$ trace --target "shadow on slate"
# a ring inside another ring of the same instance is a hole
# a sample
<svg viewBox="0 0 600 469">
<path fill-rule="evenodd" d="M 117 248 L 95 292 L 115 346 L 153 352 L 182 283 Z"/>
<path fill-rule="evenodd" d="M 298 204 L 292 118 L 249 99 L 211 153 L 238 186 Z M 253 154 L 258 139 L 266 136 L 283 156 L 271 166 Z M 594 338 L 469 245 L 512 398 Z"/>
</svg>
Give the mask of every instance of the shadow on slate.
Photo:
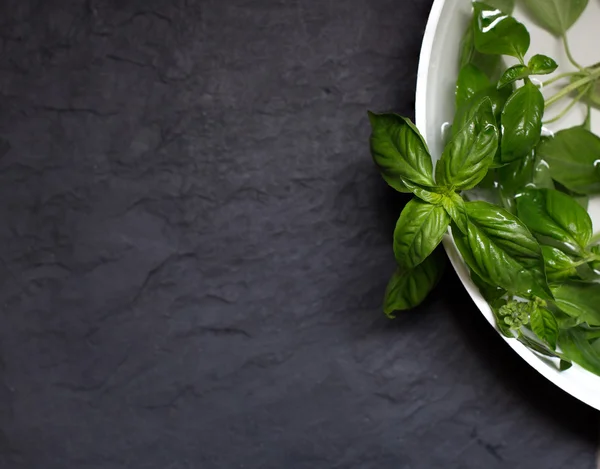
<svg viewBox="0 0 600 469">
<path fill-rule="evenodd" d="M 484 321 L 451 271 L 425 305 L 390 322 L 381 313 L 382 293 L 394 267 L 391 244 L 395 220 L 408 197 L 395 194 L 381 180 L 369 157 L 367 109 L 413 115 L 418 51 L 432 0 L 349 0 L 342 2 L 315 0 L 7 0 L 0 3 L 0 96 L 0 136 L 11 148 L 0 160 L 0 305 L 0 469 L 219 469 L 223 468 L 280 469 L 468 469 L 593 468 L 597 414 L 550 385 L 520 361 Z"/>
</svg>

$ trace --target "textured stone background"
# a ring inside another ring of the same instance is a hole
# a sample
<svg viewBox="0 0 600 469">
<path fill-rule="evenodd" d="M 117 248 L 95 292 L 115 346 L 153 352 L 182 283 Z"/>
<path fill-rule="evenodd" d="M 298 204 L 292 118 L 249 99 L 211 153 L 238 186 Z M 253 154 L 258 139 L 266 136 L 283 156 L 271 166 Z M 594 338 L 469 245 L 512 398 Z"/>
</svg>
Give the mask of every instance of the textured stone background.
<svg viewBox="0 0 600 469">
<path fill-rule="evenodd" d="M 0 160 L 0 358 L 0 467 L 9 469 L 360 468 L 465 468 L 594 468 L 598 414 L 553 387 L 521 361 L 484 322 L 451 271 L 426 305 L 392 323 L 379 312 L 382 292 L 393 267 L 391 236 L 394 220 L 406 199 L 391 192 L 379 178 L 368 152 L 366 108 L 413 114 L 417 56 L 431 0 L 137 0 L 0 0 L 0 134 L 12 147 Z"/>
</svg>

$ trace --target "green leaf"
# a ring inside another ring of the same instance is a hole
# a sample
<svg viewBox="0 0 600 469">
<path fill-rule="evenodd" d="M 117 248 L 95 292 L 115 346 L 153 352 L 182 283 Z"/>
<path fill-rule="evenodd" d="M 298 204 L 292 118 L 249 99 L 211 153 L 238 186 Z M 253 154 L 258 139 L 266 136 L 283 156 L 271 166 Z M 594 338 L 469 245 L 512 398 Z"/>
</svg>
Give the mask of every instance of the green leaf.
<svg viewBox="0 0 600 469">
<path fill-rule="evenodd" d="M 585 334 L 585 336 L 586 340 L 591 341 L 595 341 L 600 338 L 600 330 L 597 328 L 593 328 L 589 329 L 586 329 Z"/>
<path fill-rule="evenodd" d="M 534 165 L 535 157 L 533 152 L 496 170 L 502 200 L 505 207 L 512 213 L 516 212 L 516 204 L 515 195 L 523 191 L 526 185 L 532 183 L 534 172 Z"/>
<path fill-rule="evenodd" d="M 397 269 L 390 280 L 387 286 L 384 299 L 384 311 L 387 316 L 391 318 L 395 317 L 394 312 L 411 309 L 417 306 L 423 301 L 438 282 L 443 273 L 445 261 L 445 256 L 435 253 L 413 269 L 407 270 Z"/>
<path fill-rule="evenodd" d="M 600 353 L 591 346 L 585 338 L 583 331 L 579 329 L 569 329 L 567 330 L 562 330 L 559 335 L 558 345 L 562 351 L 564 357 L 593 373 L 600 375 Z"/>
<path fill-rule="evenodd" d="M 519 331 L 519 334 L 517 338 L 519 342 L 523 344 L 531 350 L 541 355 L 553 358 L 559 358 L 559 354 L 551 349 L 544 343 Z"/>
<path fill-rule="evenodd" d="M 587 245 L 592 235 L 592 223 L 588 213 L 571 197 L 558 191 L 549 189 L 526 189 L 517 199 L 517 215 L 538 239 L 543 244 L 551 245 L 569 253 L 576 255 L 583 256 Z"/>
<path fill-rule="evenodd" d="M 549 282 L 560 282 L 568 279 L 577 277 L 577 271 L 573 261 L 569 256 L 562 251 L 554 247 L 543 245 L 541 246 L 545 264 L 546 274 Z"/>
<path fill-rule="evenodd" d="M 527 78 L 531 73 L 528 67 L 522 64 L 518 64 L 509 68 L 504 72 L 502 76 L 498 82 L 497 87 L 500 88 L 513 83 L 517 80 Z"/>
<path fill-rule="evenodd" d="M 474 116 L 481 106 L 482 101 L 489 99 L 492 105 L 492 110 L 497 124 L 499 124 L 501 114 L 507 100 L 513 91 L 510 87 L 505 87 L 499 90 L 493 85 L 478 92 L 462 106 L 457 110 L 452 127 L 452 131 L 453 135 L 459 132 Z"/>
<path fill-rule="evenodd" d="M 589 196 L 583 195 L 584 196 L 575 195 L 571 195 L 572 198 L 587 212 L 589 204 Z"/>
<path fill-rule="evenodd" d="M 479 53 L 474 46 L 473 19 L 466 30 L 461 41 L 460 50 L 460 59 L 459 64 L 461 68 L 468 64 L 472 64 L 485 73 L 489 79 L 495 80 L 499 73 L 501 62 L 501 56 L 497 55 L 491 55 Z"/>
<path fill-rule="evenodd" d="M 437 205 L 441 204 L 444 198 L 444 195 L 437 192 L 435 188 L 424 188 L 416 184 L 411 183 L 407 180 L 404 180 L 404 183 L 407 189 L 420 199 L 426 202 Z"/>
<path fill-rule="evenodd" d="M 399 266 L 405 270 L 414 268 L 426 259 L 433 251 L 441 241 L 450 223 L 450 217 L 442 206 L 429 204 L 418 199 L 412 199 L 404 208 L 397 222 L 394 234 L 394 253 Z"/>
<path fill-rule="evenodd" d="M 369 116 L 372 128 L 372 132 L 370 140 L 371 151 L 375 162 L 379 167 L 383 177 L 390 186 L 401 192 L 408 192 L 404 180 L 426 187 L 433 187 L 435 184 L 433 180 L 433 164 L 426 143 L 412 122 L 408 119 L 395 114 L 375 114 L 370 112 Z"/>
<path fill-rule="evenodd" d="M 554 183 L 551 176 L 549 164 L 539 156 L 536 151 L 536 155 L 533 172 L 533 177 L 532 184 L 537 188 L 541 188 L 554 189 L 555 187 Z"/>
<path fill-rule="evenodd" d="M 482 54 L 475 49 L 474 40 L 473 24 L 477 18 L 473 17 L 462 38 L 460 46 L 460 69 L 468 64 L 474 65 L 486 75 L 489 79 L 496 80 L 500 70 L 501 60 L 501 56 L 497 55 Z M 514 0 L 488 0 L 487 4 L 492 7 L 497 8 L 508 14 L 512 13 L 514 6 Z"/>
<path fill-rule="evenodd" d="M 460 49 L 459 68 L 461 69 L 465 66 L 472 63 L 473 56 L 474 50 L 475 52 L 474 45 L 473 29 L 471 23 L 470 23 L 462 37 L 460 45 Z"/>
<path fill-rule="evenodd" d="M 507 15 L 499 10 L 479 2 L 474 2 L 475 16 L 475 21 L 473 22 L 474 42 L 476 50 L 482 53 L 489 54 L 509 55 L 518 58 L 522 60 L 528 49 L 530 44 L 530 36 L 525 26 L 512 17 Z"/>
<path fill-rule="evenodd" d="M 588 4 L 588 0 L 523 0 L 528 11 L 536 22 L 552 33 L 558 36 L 562 36 L 577 20 L 583 12 Z"/>
<path fill-rule="evenodd" d="M 447 187 L 453 190 L 467 190 L 476 186 L 485 176 L 492 162 L 498 146 L 498 130 L 496 126 L 490 100 L 483 99 L 474 113 L 472 118 L 457 132 L 446 146 L 435 168 L 436 181 L 439 185 Z"/>
<path fill-rule="evenodd" d="M 531 312 L 530 317 L 530 323 L 532 331 L 542 340 L 545 342 L 554 350 L 556 349 L 556 344 L 558 336 L 559 330 L 558 324 L 552 312 L 545 308 L 541 307 L 534 307 Z"/>
<path fill-rule="evenodd" d="M 491 83 L 486 74 L 473 64 L 468 63 L 460 69 L 456 87 L 456 107 L 457 109 L 464 104 L 477 93 L 489 87 Z"/>
<path fill-rule="evenodd" d="M 538 88 L 528 81 L 524 86 L 516 90 L 507 101 L 501 116 L 501 121 L 503 130 L 501 142 L 501 162 L 507 163 L 523 157 L 531 152 L 540 140 L 544 107 L 544 98 Z"/>
<path fill-rule="evenodd" d="M 578 318 L 580 322 L 584 322 L 592 326 L 600 326 L 600 284 L 574 281 L 570 281 L 552 288 L 554 295 L 556 305 L 565 313 L 572 317 Z"/>
<path fill-rule="evenodd" d="M 476 188 L 479 189 L 483 189 L 489 192 L 491 191 L 494 192 L 497 187 L 497 167 L 492 167 Z"/>
<path fill-rule="evenodd" d="M 552 73 L 558 66 L 554 60 L 546 56 L 538 54 L 531 58 L 527 66 L 522 64 L 517 64 L 509 68 L 504 72 L 497 85 L 498 89 L 512 83 L 518 80 L 527 78 L 531 75 L 540 75 Z"/>
<path fill-rule="evenodd" d="M 557 132 L 553 138 L 543 140 L 538 147 L 537 154 L 548 163 L 552 178 L 573 192 L 580 194 L 595 194 L 600 193 L 600 173 L 597 167 L 597 162 L 600 157 L 600 138 L 591 132 L 581 127 L 574 127 Z"/>
<path fill-rule="evenodd" d="M 470 273 L 471 278 L 484 298 L 488 303 L 493 303 L 500 299 L 507 293 L 506 290 L 496 286 L 491 285 L 487 283 L 472 270 Z M 501 319 L 502 325 L 506 326 L 506 323 Z M 506 302 L 502 303 L 506 305 Z"/>
<path fill-rule="evenodd" d="M 559 308 L 554 305 L 551 305 L 554 314 L 556 318 L 559 325 L 559 329 L 568 329 L 579 326 L 583 323 L 578 318 L 570 316 L 561 311 Z"/>
<path fill-rule="evenodd" d="M 462 256 L 469 267 L 487 283 L 503 288 L 512 294 L 533 295 L 550 300 L 552 296 L 547 284 L 544 269 L 544 262 L 541 249 L 537 241 L 521 221 L 507 211 L 487 202 L 478 201 L 465 203 L 469 220 L 468 234 L 464 235 L 458 230 L 452 230 L 453 237 Z"/>
<path fill-rule="evenodd" d="M 549 74 L 553 72 L 558 68 L 558 64 L 551 58 L 544 55 L 539 54 L 532 56 L 528 63 L 528 67 L 532 75 L 542 75 Z"/>
<path fill-rule="evenodd" d="M 504 190 L 513 194 L 522 191 L 525 187 L 527 185 L 533 181 L 534 172 L 535 156 L 533 152 L 531 152 L 520 159 L 512 162 L 498 169 L 498 182 Z"/>
<path fill-rule="evenodd" d="M 468 218 L 464 201 L 461 196 L 454 192 L 445 195 L 442 201 L 442 205 L 454 223 L 460 231 L 466 234 L 468 229 Z"/>
<path fill-rule="evenodd" d="M 568 189 L 558 182 L 554 183 L 555 189 L 570 196 L 583 208 L 587 211 L 589 203 L 590 196 L 586 195 L 580 195 Z"/>
</svg>

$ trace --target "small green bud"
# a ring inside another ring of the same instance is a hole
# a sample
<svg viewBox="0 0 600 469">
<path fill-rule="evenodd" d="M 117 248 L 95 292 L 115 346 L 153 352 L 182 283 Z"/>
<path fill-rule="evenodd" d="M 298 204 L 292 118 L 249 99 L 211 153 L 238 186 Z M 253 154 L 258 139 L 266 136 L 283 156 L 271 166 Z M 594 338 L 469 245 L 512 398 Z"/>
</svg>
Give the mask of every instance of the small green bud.
<svg viewBox="0 0 600 469">
<path fill-rule="evenodd" d="M 533 307 L 537 307 L 536 303 L 511 301 L 499 308 L 499 314 L 507 325 L 512 329 L 517 329 L 529 323 L 529 318 Z"/>
</svg>

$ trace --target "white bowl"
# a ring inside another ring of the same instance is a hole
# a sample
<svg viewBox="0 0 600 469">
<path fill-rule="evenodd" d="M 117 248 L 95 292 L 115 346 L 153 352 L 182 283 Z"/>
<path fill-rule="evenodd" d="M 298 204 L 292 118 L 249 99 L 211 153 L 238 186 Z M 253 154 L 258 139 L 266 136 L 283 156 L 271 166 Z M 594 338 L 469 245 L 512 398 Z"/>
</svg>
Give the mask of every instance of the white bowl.
<svg viewBox="0 0 600 469">
<path fill-rule="evenodd" d="M 443 149 L 442 128 L 445 123 L 452 121 L 454 113 L 454 91 L 457 74 L 460 41 L 471 16 L 471 0 L 434 0 L 423 40 L 418 73 L 416 99 L 416 124 L 426 140 L 434 160 L 438 159 Z M 558 371 L 554 363 L 542 359 L 515 339 L 502 338 L 531 366 L 553 383 L 573 396 L 600 411 L 600 377 L 593 374 L 576 365 L 563 372 Z M 600 22 L 600 1 L 590 1 L 586 11 L 568 33 L 571 50 L 579 62 L 588 65 L 600 62 L 600 53 L 598 29 Z M 572 70 L 563 49 L 561 41 L 531 22 L 525 13 L 517 6 L 513 15 L 526 25 L 531 35 L 531 46 L 527 57 L 539 53 L 553 57 L 559 64 L 559 72 Z M 451 237 L 445 236 L 444 246 L 454 268 L 467 291 L 488 322 L 495 328 L 495 321 L 492 311 L 471 280 L 468 271 Z M 584 106 L 576 107 L 556 124 L 549 126 L 552 131 L 580 124 L 585 116 Z M 595 233 L 600 229 L 600 197 L 591 200 L 589 210 L 593 220 Z M 600 135 L 600 111 L 592 111 L 592 130 Z M 546 114 L 551 116 L 556 110 Z M 556 105 L 559 110 L 562 104 Z"/>
</svg>

